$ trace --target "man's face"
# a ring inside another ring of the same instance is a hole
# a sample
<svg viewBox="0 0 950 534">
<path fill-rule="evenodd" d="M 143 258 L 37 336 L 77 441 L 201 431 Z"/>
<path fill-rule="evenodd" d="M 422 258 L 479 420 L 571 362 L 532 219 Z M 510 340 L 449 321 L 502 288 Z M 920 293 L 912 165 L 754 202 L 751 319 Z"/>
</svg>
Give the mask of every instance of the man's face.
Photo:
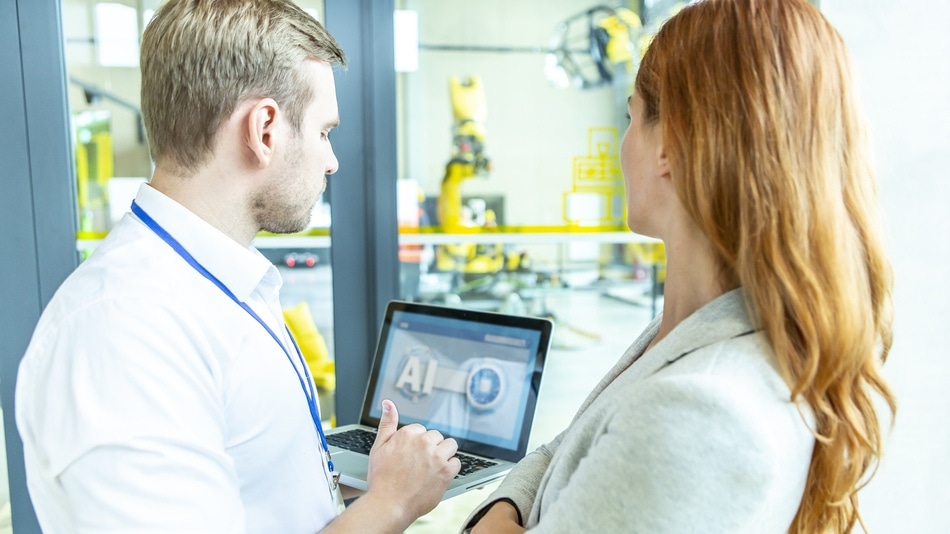
<svg viewBox="0 0 950 534">
<path fill-rule="evenodd" d="M 326 176 L 337 171 L 338 163 L 329 139 L 330 131 L 339 124 L 339 118 L 332 67 L 327 62 L 309 61 L 303 66 L 314 90 L 314 97 L 305 111 L 299 134 L 288 138 L 288 142 L 283 148 L 279 159 L 275 164 L 272 180 L 261 186 L 251 201 L 255 217 L 261 229 L 276 233 L 289 233 L 303 230 L 309 225 L 312 208 L 326 188 Z"/>
</svg>

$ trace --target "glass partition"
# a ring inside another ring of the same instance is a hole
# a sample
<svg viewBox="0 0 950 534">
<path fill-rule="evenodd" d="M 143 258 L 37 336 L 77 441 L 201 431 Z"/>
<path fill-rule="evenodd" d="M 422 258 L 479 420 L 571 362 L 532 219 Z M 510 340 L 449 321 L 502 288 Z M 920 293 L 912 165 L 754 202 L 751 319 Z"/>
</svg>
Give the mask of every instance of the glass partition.
<svg viewBox="0 0 950 534">
<path fill-rule="evenodd" d="M 665 258 L 662 244 L 627 230 L 623 180 L 619 160 L 619 143 L 627 124 L 626 107 L 641 52 L 658 23 L 671 11 L 673 2 L 650 2 L 647 9 L 638 2 L 583 6 L 571 0 L 511 2 L 496 0 L 464 4 L 431 0 L 404 0 L 397 3 L 396 24 L 399 172 L 401 298 L 553 317 L 581 291 L 615 299 L 657 313 L 661 305 Z M 554 346 L 586 346 L 599 338 L 596 332 L 564 328 Z"/>
<path fill-rule="evenodd" d="M 399 0 L 395 17 L 397 82 L 398 212 L 401 297 L 409 300 L 551 318 L 555 326 L 528 449 L 550 440 L 568 424 L 584 398 L 661 307 L 665 259 L 663 244 L 627 229 L 624 185 L 619 158 L 619 144 L 627 125 L 627 104 L 641 52 L 662 12 L 670 12 L 666 2 L 612 2 L 608 5 L 585 4 L 570 0 L 486 0 L 475 3 Z M 417 534 L 455 530 L 485 495 L 473 492 L 445 501 L 408 531 Z"/>
</svg>

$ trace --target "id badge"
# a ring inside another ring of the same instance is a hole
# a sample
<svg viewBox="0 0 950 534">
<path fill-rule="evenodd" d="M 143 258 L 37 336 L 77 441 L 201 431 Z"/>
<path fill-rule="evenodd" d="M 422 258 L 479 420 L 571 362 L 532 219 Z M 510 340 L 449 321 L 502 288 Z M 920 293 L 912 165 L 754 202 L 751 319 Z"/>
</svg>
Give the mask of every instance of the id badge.
<svg viewBox="0 0 950 534">
<path fill-rule="evenodd" d="M 331 492 L 333 497 L 337 515 L 338 517 L 345 509 L 345 504 L 339 482 L 340 474 L 339 472 L 331 473 Z"/>
</svg>

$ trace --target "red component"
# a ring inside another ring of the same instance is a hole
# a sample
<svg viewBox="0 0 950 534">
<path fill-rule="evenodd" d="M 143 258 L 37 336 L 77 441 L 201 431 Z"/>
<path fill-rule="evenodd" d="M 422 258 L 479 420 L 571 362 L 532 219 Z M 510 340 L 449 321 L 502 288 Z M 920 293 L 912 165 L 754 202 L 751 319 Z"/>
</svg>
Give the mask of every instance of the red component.
<svg viewBox="0 0 950 534">
<path fill-rule="evenodd" d="M 308 267 L 312 267 L 315 265 L 316 261 L 314 257 L 310 256 L 308 256 L 305 261 L 306 266 Z"/>
<path fill-rule="evenodd" d="M 291 256 L 289 256 L 285 258 L 285 264 L 289 267 L 294 267 L 296 263 L 296 259 Z"/>
</svg>

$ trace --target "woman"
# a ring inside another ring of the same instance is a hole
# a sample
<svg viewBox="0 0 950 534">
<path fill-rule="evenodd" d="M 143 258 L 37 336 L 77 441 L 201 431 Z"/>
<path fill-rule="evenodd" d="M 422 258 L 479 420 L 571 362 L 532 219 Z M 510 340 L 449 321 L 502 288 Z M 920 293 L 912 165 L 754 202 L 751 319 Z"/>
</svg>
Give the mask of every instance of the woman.
<svg viewBox="0 0 950 534">
<path fill-rule="evenodd" d="M 623 141 L 621 159 L 627 189 L 628 223 L 633 231 L 663 240 L 668 258 L 664 313 L 649 326 L 592 393 L 565 432 L 524 459 L 464 525 L 474 532 L 756 532 L 847 532 L 859 521 L 857 491 L 881 452 L 881 428 L 871 400 L 880 395 L 894 414 L 895 399 L 878 371 L 890 348 L 892 276 L 878 229 L 875 187 L 863 127 L 852 91 L 847 52 L 841 38 L 813 6 L 797 0 L 709 0 L 686 7 L 664 25 L 644 56 L 629 103 L 630 124 Z"/>
</svg>

